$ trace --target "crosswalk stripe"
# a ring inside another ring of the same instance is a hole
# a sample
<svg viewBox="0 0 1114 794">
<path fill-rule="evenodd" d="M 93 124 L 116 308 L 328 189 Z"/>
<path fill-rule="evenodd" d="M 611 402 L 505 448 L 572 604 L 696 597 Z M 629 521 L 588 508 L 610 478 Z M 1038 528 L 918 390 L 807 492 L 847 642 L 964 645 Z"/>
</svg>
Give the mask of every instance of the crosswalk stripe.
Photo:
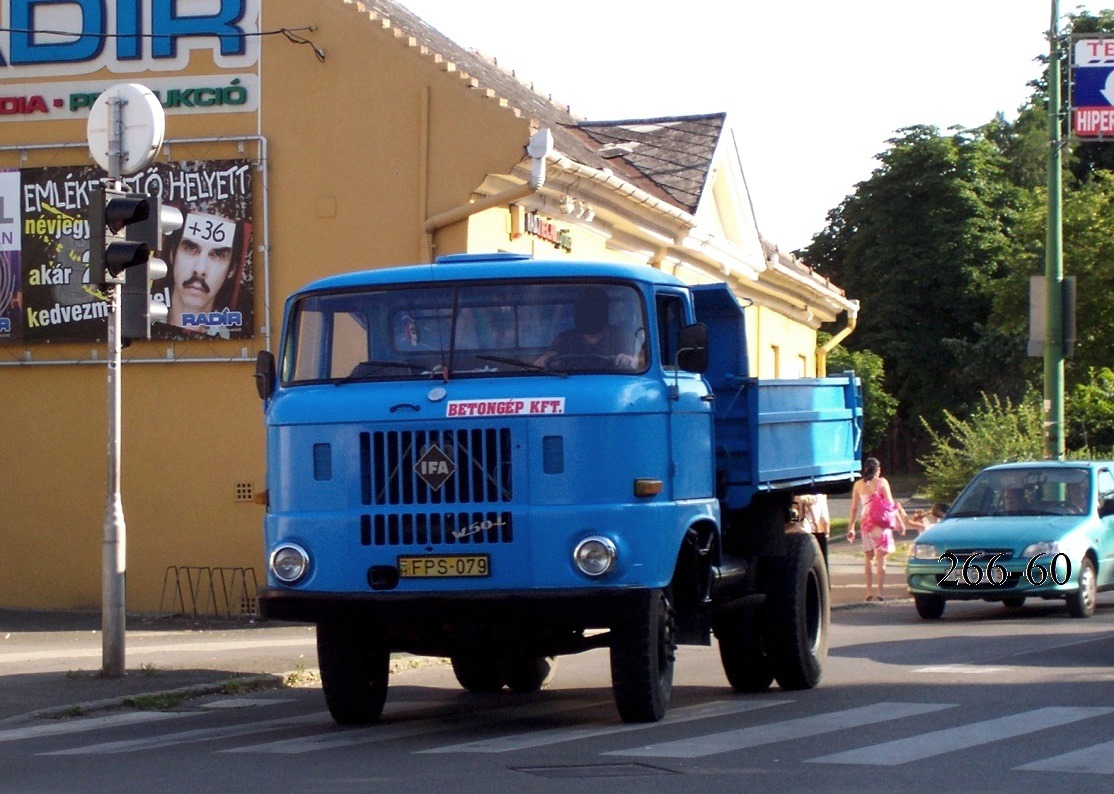
<svg viewBox="0 0 1114 794">
<path fill-rule="evenodd" d="M 287 727 L 310 724 L 331 725 L 332 721 L 326 711 L 312 714 L 215 728 L 206 728 L 177 732 L 138 739 L 107 742 L 45 753 L 40 754 L 49 756 L 66 755 L 89 755 L 110 754 L 148 750 L 167 746 L 235 737 L 276 730 Z"/>
<path fill-rule="evenodd" d="M 661 725 L 678 724 L 696 720 L 717 717 L 781 705 L 793 702 L 788 700 L 771 700 L 767 701 L 722 701 L 671 710 L 660 723 L 589 725 L 569 728 L 556 728 L 487 739 L 423 750 L 418 753 L 499 753 L 555 744 L 599 736 L 647 729 Z"/>
<path fill-rule="evenodd" d="M 1019 766 L 1014 769 L 1022 771 L 1036 771 L 1101 774 L 1110 775 L 1114 774 L 1114 740 Z"/>
<path fill-rule="evenodd" d="M 815 763 L 855 764 L 892 766 L 1011 738 L 1111 713 L 1114 708 L 1096 707 L 1048 707 L 979 722 L 934 731 L 911 737 L 811 759 L 806 762 Z"/>
<path fill-rule="evenodd" d="M 957 704 L 881 703 L 825 714 L 816 714 L 805 717 L 653 745 L 608 752 L 603 755 L 613 755 L 666 758 L 696 758 L 810 736 L 953 708 Z"/>
<path fill-rule="evenodd" d="M 85 718 L 10 729 L 0 731 L 0 742 L 4 742 L 84 732 L 134 724 L 152 722 L 191 715 L 184 713 L 143 711 L 145 712 L 131 712 L 100 717 Z"/>
<path fill-rule="evenodd" d="M 334 732 L 223 750 L 218 752 L 229 753 L 299 754 L 366 744 L 370 744 L 423 735 L 451 731 L 455 728 L 444 716 L 406 722 L 388 723 L 362 728 L 346 729 L 340 733 Z M 550 702 L 532 703 L 491 710 L 485 713 L 500 719 L 517 719 L 594 709 L 611 702 L 610 700 L 599 700 L 584 704 L 563 705 Z M 474 730 L 476 726 L 472 725 L 465 730 Z"/>
</svg>

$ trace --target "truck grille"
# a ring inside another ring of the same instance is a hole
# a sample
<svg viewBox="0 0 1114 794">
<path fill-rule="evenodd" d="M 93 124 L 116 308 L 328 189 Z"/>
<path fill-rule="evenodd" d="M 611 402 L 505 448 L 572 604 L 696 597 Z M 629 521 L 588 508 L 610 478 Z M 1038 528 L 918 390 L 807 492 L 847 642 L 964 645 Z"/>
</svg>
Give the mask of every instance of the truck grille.
<svg viewBox="0 0 1114 794">
<path fill-rule="evenodd" d="M 362 501 L 365 505 L 487 504 L 511 502 L 513 495 L 510 429 L 409 430 L 362 432 L 359 439 Z M 440 477 L 423 477 L 422 463 L 432 458 L 438 462 Z"/>
<path fill-rule="evenodd" d="M 511 512 L 472 511 L 466 512 L 361 515 L 361 544 L 367 546 L 435 546 L 504 544 L 513 542 L 513 529 Z"/>
</svg>

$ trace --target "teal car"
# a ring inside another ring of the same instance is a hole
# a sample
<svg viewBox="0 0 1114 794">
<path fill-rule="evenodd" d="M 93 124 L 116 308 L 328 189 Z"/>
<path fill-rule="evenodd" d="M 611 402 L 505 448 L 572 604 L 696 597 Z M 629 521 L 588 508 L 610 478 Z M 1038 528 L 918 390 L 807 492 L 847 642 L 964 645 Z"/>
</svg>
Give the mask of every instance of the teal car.
<svg viewBox="0 0 1114 794">
<path fill-rule="evenodd" d="M 1020 608 L 1028 598 L 1063 599 L 1072 617 L 1089 617 L 1094 613 L 1098 591 L 1114 588 L 1114 461 L 1039 461 L 996 465 L 984 469 L 967 485 L 939 523 L 926 530 L 916 539 L 907 567 L 907 584 L 919 615 L 928 621 L 941 618 L 948 600 L 980 600 L 1001 602 L 1009 608 Z"/>
</svg>

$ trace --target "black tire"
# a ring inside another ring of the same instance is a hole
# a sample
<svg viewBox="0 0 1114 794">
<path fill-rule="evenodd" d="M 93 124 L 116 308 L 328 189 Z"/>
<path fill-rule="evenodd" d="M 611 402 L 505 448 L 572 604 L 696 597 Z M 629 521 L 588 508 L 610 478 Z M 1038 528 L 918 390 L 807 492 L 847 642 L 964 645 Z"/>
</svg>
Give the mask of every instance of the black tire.
<svg viewBox="0 0 1114 794">
<path fill-rule="evenodd" d="M 929 594 L 914 594 L 914 601 L 917 613 L 923 620 L 937 620 L 941 618 L 945 609 L 946 604 L 946 600 L 940 596 Z"/>
<path fill-rule="evenodd" d="M 555 657 L 512 657 L 503 659 L 500 663 L 503 680 L 512 691 L 520 693 L 529 693 L 538 691 L 551 681 L 555 671 L 557 661 Z"/>
<path fill-rule="evenodd" d="M 718 641 L 721 662 L 728 681 L 735 691 L 751 693 L 766 691 L 774 680 L 774 674 L 761 632 L 761 607 L 726 610 L 717 617 L 714 628 Z"/>
<path fill-rule="evenodd" d="M 500 691 L 504 684 L 503 672 L 497 659 L 493 654 L 472 652 L 451 656 L 451 664 L 456 678 L 463 688 L 473 693 L 491 693 Z"/>
<path fill-rule="evenodd" d="M 779 566 L 781 574 L 772 580 L 772 592 L 768 594 L 766 633 L 767 646 L 774 676 L 782 690 L 797 690 L 813 688 L 821 679 L 823 664 L 827 657 L 830 620 L 829 586 L 826 567 L 818 545 L 809 533 L 791 532 L 786 535 L 786 556 Z"/>
<path fill-rule="evenodd" d="M 375 724 L 380 719 L 388 690 L 390 648 L 380 641 L 372 628 L 354 623 L 340 622 L 328 622 L 317 625 L 318 660 L 323 691 L 328 709 L 336 723 L 343 725 Z"/>
<path fill-rule="evenodd" d="M 1018 609 L 1024 606 L 1026 600 L 1026 596 L 1012 596 L 1003 599 L 1002 602 L 1005 607 L 1012 609 Z"/>
<path fill-rule="evenodd" d="M 1075 618 L 1088 618 L 1094 615 L 1096 609 L 1097 589 L 1097 580 L 1095 566 L 1090 557 L 1084 557 L 1077 578 L 1078 588 L 1075 592 L 1068 594 L 1066 601 L 1069 614 Z"/>
<path fill-rule="evenodd" d="M 670 701 L 676 651 L 675 628 L 675 615 L 669 590 L 654 589 L 646 592 L 627 620 L 612 627 L 610 653 L 613 692 L 621 719 L 628 723 L 657 722 L 664 717 Z"/>
</svg>

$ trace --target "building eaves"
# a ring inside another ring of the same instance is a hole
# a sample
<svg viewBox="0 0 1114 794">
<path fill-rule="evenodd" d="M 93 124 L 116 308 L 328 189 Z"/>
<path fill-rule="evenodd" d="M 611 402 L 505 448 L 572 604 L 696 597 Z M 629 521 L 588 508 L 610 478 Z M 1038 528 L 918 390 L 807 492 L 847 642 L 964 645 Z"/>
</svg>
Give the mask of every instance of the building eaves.
<svg viewBox="0 0 1114 794">
<path fill-rule="evenodd" d="M 342 0 L 369 15 L 377 23 L 413 48 L 442 64 L 442 68 L 457 73 L 469 88 L 481 91 L 526 118 L 535 120 L 552 131 L 557 149 L 577 161 L 594 168 L 604 169 L 609 166 L 584 139 L 570 132 L 580 121 L 571 114 L 569 106 L 554 102 L 552 96 L 536 91 L 534 86 L 519 79 L 514 71 L 501 66 L 497 60 L 461 46 L 400 4 L 391 0 Z"/>
</svg>

